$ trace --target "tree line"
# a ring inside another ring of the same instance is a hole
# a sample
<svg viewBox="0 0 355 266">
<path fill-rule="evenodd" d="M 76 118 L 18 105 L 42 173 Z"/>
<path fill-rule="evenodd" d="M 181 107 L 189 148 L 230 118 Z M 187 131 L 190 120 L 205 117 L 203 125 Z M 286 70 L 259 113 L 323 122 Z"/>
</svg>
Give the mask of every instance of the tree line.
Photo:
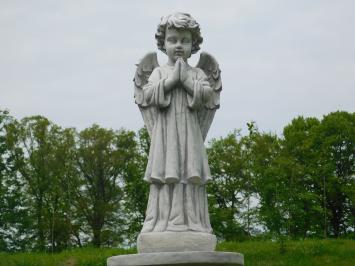
<svg viewBox="0 0 355 266">
<path fill-rule="evenodd" d="M 107 129 L 95 125 L 80 131 L 73 128 L 60 127 L 42 116 L 32 116 L 17 120 L 5 110 L 0 110 L 0 251 L 35 250 L 57 251 L 86 245 L 103 246 L 133 246 L 144 219 L 149 187 L 143 180 L 150 144 L 149 136 L 144 128 L 136 132 L 124 129 L 117 130 Z M 354 173 L 355 157 L 355 113 L 337 111 L 326 115 L 322 119 L 298 117 L 285 126 L 282 136 L 260 131 L 254 122 L 248 123 L 248 133 L 244 136 L 239 129 L 224 137 L 213 139 L 208 143 L 207 148 L 213 181 L 208 186 L 209 208 L 212 226 L 219 239 L 232 241 L 261 236 L 273 238 L 283 236 L 293 238 L 354 236 L 355 226 L 355 177 Z"/>
</svg>

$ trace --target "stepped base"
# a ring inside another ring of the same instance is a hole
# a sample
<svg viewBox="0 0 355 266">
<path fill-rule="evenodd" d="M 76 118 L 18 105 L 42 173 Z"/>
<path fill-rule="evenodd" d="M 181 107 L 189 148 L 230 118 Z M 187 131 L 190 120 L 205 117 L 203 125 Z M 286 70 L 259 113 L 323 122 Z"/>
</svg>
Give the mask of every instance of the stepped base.
<svg viewBox="0 0 355 266">
<path fill-rule="evenodd" d="M 137 245 L 138 253 L 166 252 L 172 252 L 205 251 L 214 251 L 216 246 L 217 240 L 215 235 L 207 233 L 197 232 L 152 232 L 150 233 L 141 233 L 138 237 L 137 241 Z"/>
<path fill-rule="evenodd" d="M 243 255 L 239 253 L 227 252 L 209 252 L 192 251 L 188 252 L 165 252 L 145 253 L 130 255 L 125 255 L 115 256 L 108 258 L 107 262 L 107 266 L 176 266 L 182 266 L 186 265 L 191 266 L 239 266 L 244 265 L 244 259 Z"/>
</svg>

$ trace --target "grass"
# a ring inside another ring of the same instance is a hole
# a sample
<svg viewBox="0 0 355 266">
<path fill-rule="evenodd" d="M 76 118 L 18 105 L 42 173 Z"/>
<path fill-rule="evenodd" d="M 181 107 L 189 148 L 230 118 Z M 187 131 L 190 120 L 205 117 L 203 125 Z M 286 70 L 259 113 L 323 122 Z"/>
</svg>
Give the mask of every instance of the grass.
<svg viewBox="0 0 355 266">
<path fill-rule="evenodd" d="M 285 241 L 281 246 L 278 242 L 263 241 L 227 242 L 218 244 L 217 251 L 229 251 L 243 253 L 245 260 L 245 265 L 303 265 L 301 266 L 310 265 L 355 265 L 355 240 L 305 240 L 303 241 Z M 0 253 L 0 266 L 106 266 L 106 259 L 110 256 L 135 253 L 135 249 L 126 250 L 122 249 L 104 248 L 99 249 L 89 248 L 81 248 L 52 254 L 50 253 Z"/>
<path fill-rule="evenodd" d="M 7 253 L 0 253 L 0 266 L 106 266 L 106 262 L 107 258 L 112 256 L 136 253 L 135 249 L 126 250 L 122 249 L 106 248 L 94 249 L 96 248 L 84 248 L 80 249 L 78 248 L 76 249 L 70 250 L 52 254 L 50 253 L 37 253 L 33 252 L 21 253 L 15 253 L 11 254 Z"/>
<path fill-rule="evenodd" d="M 340 265 L 344 266 L 349 265 L 355 266 L 355 240 L 302 240 L 297 241 L 285 241 L 284 244 L 268 241 L 251 241 L 236 243 L 227 242 L 218 245 L 218 251 L 232 251 L 244 254 L 245 265 L 293 265 L 297 266 L 312 265 Z"/>
</svg>

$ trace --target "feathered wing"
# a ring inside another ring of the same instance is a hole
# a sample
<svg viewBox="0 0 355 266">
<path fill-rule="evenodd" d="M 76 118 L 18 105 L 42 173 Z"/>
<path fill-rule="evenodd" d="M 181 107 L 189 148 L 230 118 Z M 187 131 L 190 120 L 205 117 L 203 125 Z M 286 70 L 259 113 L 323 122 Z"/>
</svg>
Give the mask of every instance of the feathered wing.
<svg viewBox="0 0 355 266">
<path fill-rule="evenodd" d="M 196 67 L 202 69 L 206 75 L 210 84 L 210 85 L 213 90 L 212 95 L 209 100 L 204 106 L 198 113 L 198 117 L 201 130 L 204 141 L 211 125 L 216 111 L 220 105 L 220 92 L 222 89 L 221 75 L 220 74 L 221 72 L 218 64 L 214 57 L 209 54 L 205 52 L 202 52 L 198 63 Z"/>
<path fill-rule="evenodd" d="M 137 65 L 137 67 L 133 81 L 134 81 L 134 96 L 136 104 L 138 105 L 140 110 L 147 130 L 151 138 L 154 124 L 157 114 L 156 108 L 151 106 L 144 106 L 144 100 L 143 89 L 144 85 L 148 83 L 148 79 L 155 68 L 159 66 L 157 58 L 157 52 L 150 52 L 145 55 L 140 61 Z"/>
</svg>

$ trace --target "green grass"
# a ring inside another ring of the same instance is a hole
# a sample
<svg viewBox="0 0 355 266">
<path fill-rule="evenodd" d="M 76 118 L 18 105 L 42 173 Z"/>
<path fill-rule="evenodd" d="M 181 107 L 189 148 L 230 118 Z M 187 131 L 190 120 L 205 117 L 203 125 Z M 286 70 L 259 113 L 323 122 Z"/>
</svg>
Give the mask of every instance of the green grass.
<svg viewBox="0 0 355 266">
<path fill-rule="evenodd" d="M 283 245 L 279 243 L 268 241 L 252 241 L 236 243 L 227 242 L 218 245 L 218 251 L 232 251 L 244 254 L 245 265 L 297 265 L 301 266 L 308 265 L 340 265 L 344 266 L 349 265 L 355 266 L 355 240 L 305 240 L 303 241 L 285 241 Z"/>
<path fill-rule="evenodd" d="M 243 253 L 245 260 L 245 265 L 303 265 L 350 265 L 355 265 L 355 240 L 305 240 L 303 241 L 285 241 L 283 245 L 277 242 L 265 241 L 227 242 L 218 245 L 217 251 L 229 251 Z M 81 248 L 52 254 L 50 253 L 0 253 L 0 266 L 106 266 L 106 259 L 111 256 L 123 254 L 130 254 L 135 253 L 135 249 L 125 250 L 121 249 L 105 248 L 98 249 L 90 248 Z"/>
<path fill-rule="evenodd" d="M 7 253 L 0 253 L 0 266 L 106 266 L 106 262 L 107 258 L 115 255 L 119 255 L 136 253 L 135 249 L 126 250 L 122 249 L 106 248 L 94 249 L 96 248 L 84 248 L 80 249 L 79 248 L 75 249 L 52 254 L 50 253 L 37 253 L 33 252 L 23 253 L 15 253 L 11 254 Z"/>
</svg>

